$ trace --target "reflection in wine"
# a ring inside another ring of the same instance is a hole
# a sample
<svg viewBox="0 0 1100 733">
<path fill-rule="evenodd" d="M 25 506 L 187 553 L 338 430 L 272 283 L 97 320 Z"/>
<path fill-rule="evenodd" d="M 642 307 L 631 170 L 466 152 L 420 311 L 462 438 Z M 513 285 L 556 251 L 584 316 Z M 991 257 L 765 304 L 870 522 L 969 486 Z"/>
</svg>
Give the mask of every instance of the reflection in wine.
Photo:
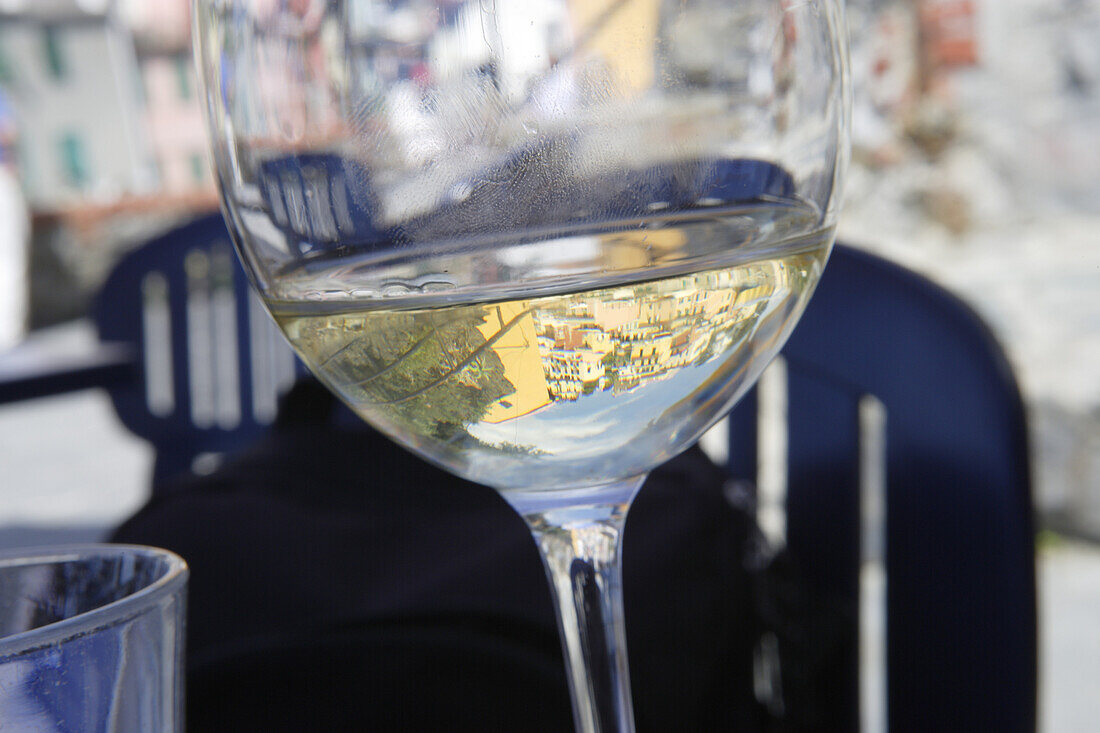
<svg viewBox="0 0 1100 733">
<path fill-rule="evenodd" d="M 360 415 L 433 460 L 469 478 L 505 489 L 565 488 L 589 484 L 602 475 L 638 475 L 679 450 L 705 428 L 781 345 L 822 269 L 832 234 L 813 229 L 814 219 L 806 208 L 776 207 L 754 220 L 787 238 L 776 242 L 761 234 L 761 254 L 738 253 L 740 260 L 722 267 L 582 291 L 513 300 L 448 303 L 446 291 L 423 293 L 396 301 L 337 299 L 317 305 L 272 303 L 278 321 L 305 361 Z M 684 246 L 715 228 L 689 225 L 662 229 L 663 240 Z M 334 277 L 319 273 L 318 280 L 331 289 Z M 616 247 L 621 236 L 609 233 L 606 242 Z"/>
</svg>

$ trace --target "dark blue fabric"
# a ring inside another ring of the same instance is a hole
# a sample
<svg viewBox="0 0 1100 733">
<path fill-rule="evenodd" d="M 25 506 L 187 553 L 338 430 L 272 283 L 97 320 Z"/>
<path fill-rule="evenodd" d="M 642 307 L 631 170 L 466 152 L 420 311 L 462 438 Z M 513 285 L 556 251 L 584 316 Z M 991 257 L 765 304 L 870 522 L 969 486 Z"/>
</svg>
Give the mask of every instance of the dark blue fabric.
<svg viewBox="0 0 1100 733">
<path fill-rule="evenodd" d="M 276 428 L 264 441 L 208 476 L 188 478 L 159 495 L 115 533 L 113 541 L 156 545 L 177 551 L 190 565 L 188 644 L 188 725 L 195 731 L 372 730 L 433 731 L 466 728 L 556 732 L 572 729 L 565 675 L 546 578 L 528 527 L 494 490 L 459 479 L 418 459 L 359 422 L 344 426 L 332 412 L 335 398 L 311 380 L 303 380 L 287 396 Z M 626 620 L 638 731 L 761 731 L 764 717 L 752 698 L 752 649 L 756 635 L 749 579 L 741 558 L 751 523 L 723 500 L 724 473 L 695 448 L 653 472 L 630 511 L 623 546 Z"/>
</svg>

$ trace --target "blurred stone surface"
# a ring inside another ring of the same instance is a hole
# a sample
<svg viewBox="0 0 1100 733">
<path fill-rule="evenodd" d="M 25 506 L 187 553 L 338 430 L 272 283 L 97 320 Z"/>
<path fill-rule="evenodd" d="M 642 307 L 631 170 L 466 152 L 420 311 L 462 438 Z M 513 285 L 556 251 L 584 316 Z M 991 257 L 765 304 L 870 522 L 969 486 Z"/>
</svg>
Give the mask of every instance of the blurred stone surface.
<svg viewBox="0 0 1100 733">
<path fill-rule="evenodd" d="M 1057 542 L 1041 550 L 1037 558 L 1040 634 L 1040 692 L 1039 733 L 1090 733 L 1097 729 L 1096 691 L 1100 685 L 1100 625 L 1097 621 L 1097 610 L 1100 606 L 1100 549 L 1095 545 Z"/>
</svg>

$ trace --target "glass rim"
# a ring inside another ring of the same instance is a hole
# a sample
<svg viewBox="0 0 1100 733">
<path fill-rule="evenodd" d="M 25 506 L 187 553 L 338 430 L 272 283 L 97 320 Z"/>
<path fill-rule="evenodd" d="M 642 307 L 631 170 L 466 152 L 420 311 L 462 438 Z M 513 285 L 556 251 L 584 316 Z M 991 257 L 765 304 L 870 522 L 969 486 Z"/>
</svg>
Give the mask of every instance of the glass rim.
<svg viewBox="0 0 1100 733">
<path fill-rule="evenodd" d="M 130 557 L 159 560 L 165 563 L 165 571 L 151 583 L 124 597 L 62 620 L 0 638 L 0 660 L 9 659 L 29 651 L 87 634 L 127 620 L 139 614 L 140 610 L 176 593 L 184 587 L 190 573 L 185 560 L 175 553 L 165 549 L 142 545 L 91 543 L 17 548 L 0 551 L 0 569 L 71 562 L 91 557 L 113 558 Z"/>
</svg>

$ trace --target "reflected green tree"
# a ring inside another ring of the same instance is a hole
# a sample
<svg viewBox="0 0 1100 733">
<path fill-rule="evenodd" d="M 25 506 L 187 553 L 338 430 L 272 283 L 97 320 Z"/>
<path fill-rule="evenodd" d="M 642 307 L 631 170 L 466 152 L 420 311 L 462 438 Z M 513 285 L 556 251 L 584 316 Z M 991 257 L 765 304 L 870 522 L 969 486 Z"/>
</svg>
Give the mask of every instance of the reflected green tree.
<svg viewBox="0 0 1100 733">
<path fill-rule="evenodd" d="M 314 335 L 322 339 L 329 328 L 344 332 L 339 341 L 347 343 L 336 351 L 322 348 L 320 353 L 333 352 L 320 363 L 324 368 L 343 375 L 350 384 L 347 397 L 369 410 L 378 410 L 419 434 L 446 440 L 465 434 L 465 428 L 483 419 L 490 407 L 501 399 L 515 392 L 515 387 L 505 376 L 504 365 L 479 327 L 485 323 L 485 316 L 472 313 L 460 316 L 443 313 L 421 314 L 394 313 L 383 327 L 361 332 L 347 340 L 361 322 L 353 316 L 330 319 L 328 328 L 315 330 Z"/>
</svg>

